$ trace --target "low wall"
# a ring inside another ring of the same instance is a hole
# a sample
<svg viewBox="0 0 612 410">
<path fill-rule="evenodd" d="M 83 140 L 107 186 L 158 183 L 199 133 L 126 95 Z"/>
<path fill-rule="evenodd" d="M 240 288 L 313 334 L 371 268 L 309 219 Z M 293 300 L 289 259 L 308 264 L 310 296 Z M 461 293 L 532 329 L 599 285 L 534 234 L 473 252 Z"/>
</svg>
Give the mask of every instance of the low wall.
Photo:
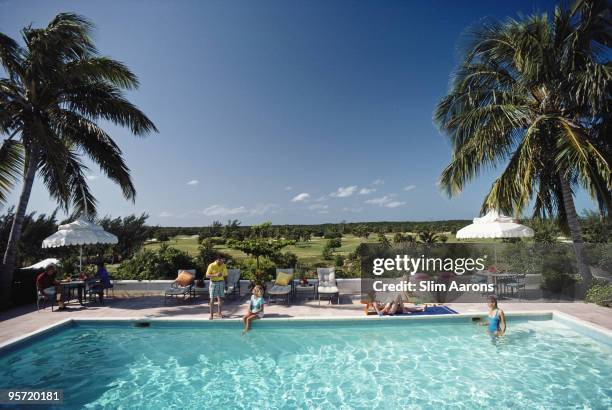
<svg viewBox="0 0 612 410">
<path fill-rule="evenodd" d="M 168 288 L 173 281 L 174 280 L 151 280 L 147 281 L 129 280 L 117 280 L 115 283 L 115 290 L 128 292 L 132 291 L 141 292 L 162 292 Z M 352 278 L 348 279 L 337 279 L 338 287 L 341 293 L 359 293 L 361 288 L 360 282 L 360 278 Z M 246 280 L 241 280 L 241 289 L 247 290 L 251 281 Z M 313 283 L 316 281 L 311 281 L 309 282 Z"/>
</svg>

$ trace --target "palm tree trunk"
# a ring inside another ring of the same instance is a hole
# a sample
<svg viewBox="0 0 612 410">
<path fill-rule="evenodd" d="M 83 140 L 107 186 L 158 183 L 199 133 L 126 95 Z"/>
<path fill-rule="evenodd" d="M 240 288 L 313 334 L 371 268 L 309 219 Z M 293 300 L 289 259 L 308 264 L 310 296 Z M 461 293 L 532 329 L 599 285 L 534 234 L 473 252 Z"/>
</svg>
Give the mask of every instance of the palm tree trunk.
<svg viewBox="0 0 612 410">
<path fill-rule="evenodd" d="M 22 190 L 14 217 L 9 237 L 7 243 L 7 247 L 4 254 L 2 266 L 0 270 L 0 307 L 6 307 L 10 305 L 11 297 L 11 292 L 18 245 L 22 231 L 22 226 L 33 185 L 37 168 L 37 154 L 30 152 L 27 165 L 27 169 Z"/>
<path fill-rule="evenodd" d="M 559 175 L 563 199 L 563 203 L 576 257 L 579 272 L 582 278 L 582 295 L 584 295 L 591 285 L 592 281 L 592 277 L 586 254 L 580 225 L 578 219 L 569 182 L 563 175 Z"/>
</svg>

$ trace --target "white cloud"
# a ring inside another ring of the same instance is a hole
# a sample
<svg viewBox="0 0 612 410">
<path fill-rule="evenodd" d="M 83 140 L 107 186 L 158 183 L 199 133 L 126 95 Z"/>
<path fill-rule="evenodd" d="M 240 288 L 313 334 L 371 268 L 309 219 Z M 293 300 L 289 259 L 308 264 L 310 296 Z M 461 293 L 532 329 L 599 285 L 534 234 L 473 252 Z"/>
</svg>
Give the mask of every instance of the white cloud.
<svg viewBox="0 0 612 410">
<path fill-rule="evenodd" d="M 347 187 L 339 187 L 335 192 L 330 194 L 330 196 L 338 198 L 350 197 L 352 195 L 357 191 L 358 187 L 356 186 L 349 186 Z"/>
<path fill-rule="evenodd" d="M 360 194 L 358 195 L 367 195 L 371 193 L 376 192 L 376 189 L 374 188 L 361 188 L 358 193 Z"/>
<path fill-rule="evenodd" d="M 277 207 L 275 204 L 261 204 L 263 205 L 258 205 L 248 211 L 252 215 L 261 215 L 271 213 L 276 213 Z"/>
<path fill-rule="evenodd" d="M 98 175 L 88 175 L 85 177 L 89 180 L 95 180 L 100 178 L 100 176 Z"/>
<path fill-rule="evenodd" d="M 174 215 L 171 213 L 166 211 L 162 211 L 158 216 L 158 217 L 163 218 L 171 217 Z"/>
<path fill-rule="evenodd" d="M 404 186 L 404 191 L 410 191 L 416 188 L 416 185 L 409 185 L 405 187 Z"/>
<path fill-rule="evenodd" d="M 368 204 L 377 205 L 382 207 L 393 208 L 398 207 L 405 204 L 405 202 L 403 202 L 397 201 L 392 198 L 396 195 L 390 194 L 392 195 L 386 195 L 382 197 L 370 199 L 371 200 L 367 200 L 364 202 Z"/>
<path fill-rule="evenodd" d="M 354 208 L 346 207 L 345 207 L 341 209 L 343 210 L 341 211 L 346 212 L 351 212 L 358 213 L 363 211 L 363 208 L 359 207 Z"/>
<path fill-rule="evenodd" d="M 325 210 L 322 210 L 317 213 L 321 214 L 329 214 L 329 211 Z"/>
<path fill-rule="evenodd" d="M 328 198 L 325 195 L 320 197 L 316 199 L 315 198 L 315 202 L 322 202 L 326 200 Z"/>
<path fill-rule="evenodd" d="M 195 186 L 199 184 L 199 180 L 195 179 L 189 181 L 185 184 L 192 186 Z"/>
<path fill-rule="evenodd" d="M 309 210 L 321 210 L 328 209 L 328 205 L 324 204 L 316 203 L 318 204 L 313 204 L 308 207 Z"/>
<path fill-rule="evenodd" d="M 406 204 L 406 202 L 394 201 L 392 201 L 384 205 L 385 207 L 392 208 L 398 207 Z"/>
<path fill-rule="evenodd" d="M 293 188 L 291 186 L 287 186 L 286 188 L 285 186 L 285 191 L 291 191 Z"/>
<path fill-rule="evenodd" d="M 373 181 L 373 185 L 382 185 L 386 182 L 384 180 L 380 179 L 375 179 L 377 180 Z"/>
<path fill-rule="evenodd" d="M 310 194 L 306 193 L 300 193 L 291 199 L 292 202 L 301 202 L 307 200 L 309 197 L 310 199 Z"/>
<path fill-rule="evenodd" d="M 249 212 L 244 206 L 230 208 L 220 205 L 213 205 L 208 207 L 201 211 L 201 213 L 207 216 L 223 216 L 240 214 Z"/>
</svg>

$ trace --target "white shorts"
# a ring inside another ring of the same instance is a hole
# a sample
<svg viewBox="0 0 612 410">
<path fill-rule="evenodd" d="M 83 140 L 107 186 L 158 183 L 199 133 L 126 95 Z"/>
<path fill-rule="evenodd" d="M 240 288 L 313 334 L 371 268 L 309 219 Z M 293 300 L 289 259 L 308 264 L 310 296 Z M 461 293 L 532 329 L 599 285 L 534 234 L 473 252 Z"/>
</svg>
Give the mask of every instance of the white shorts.
<svg viewBox="0 0 612 410">
<path fill-rule="evenodd" d="M 42 293 L 47 296 L 53 296 L 56 294 L 55 287 L 49 287 L 42 290 Z"/>
</svg>

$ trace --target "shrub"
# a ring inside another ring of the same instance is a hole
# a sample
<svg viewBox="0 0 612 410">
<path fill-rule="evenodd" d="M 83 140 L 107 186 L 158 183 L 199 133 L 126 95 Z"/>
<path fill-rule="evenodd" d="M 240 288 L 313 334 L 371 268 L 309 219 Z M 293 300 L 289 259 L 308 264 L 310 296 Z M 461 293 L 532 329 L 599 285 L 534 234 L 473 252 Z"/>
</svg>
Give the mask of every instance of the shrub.
<svg viewBox="0 0 612 410">
<path fill-rule="evenodd" d="M 163 244 L 157 251 L 153 251 L 145 249 L 141 251 L 128 260 L 124 260 L 117 268 L 117 279 L 147 280 L 166 279 L 171 279 L 175 278 L 179 269 L 195 269 L 196 265 L 193 260 L 187 253 L 172 247 Z"/>
<path fill-rule="evenodd" d="M 257 262 L 256 258 L 250 257 L 241 261 L 240 265 L 241 271 L 241 278 L 249 280 L 258 283 L 272 280 L 275 276 L 276 263 L 265 257 L 259 257 L 259 271 L 257 268 Z"/>
<path fill-rule="evenodd" d="M 341 255 L 335 255 L 334 260 L 334 265 L 337 267 L 343 267 L 344 263 L 345 257 Z"/>
<path fill-rule="evenodd" d="M 577 282 L 574 276 L 566 273 L 560 272 L 552 272 L 544 272 L 542 276 L 542 281 L 541 288 L 550 291 L 554 293 L 562 293 L 567 294 L 573 292 L 575 286 Z"/>
<path fill-rule="evenodd" d="M 612 284 L 602 281 L 595 281 L 586 294 L 585 301 L 591 303 L 595 303 L 599 305 L 603 305 L 603 302 L 607 300 L 612 300 Z"/>
</svg>

